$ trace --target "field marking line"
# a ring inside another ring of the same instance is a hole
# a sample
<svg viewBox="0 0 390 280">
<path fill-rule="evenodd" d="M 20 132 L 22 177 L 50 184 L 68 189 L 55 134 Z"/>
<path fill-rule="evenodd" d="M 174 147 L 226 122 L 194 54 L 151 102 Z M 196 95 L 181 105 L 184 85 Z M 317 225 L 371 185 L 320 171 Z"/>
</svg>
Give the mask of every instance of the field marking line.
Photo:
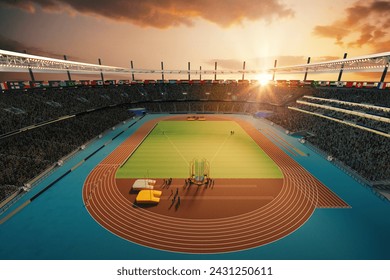
<svg viewBox="0 0 390 280">
<path fill-rule="evenodd" d="M 185 162 L 188 167 L 189 165 L 189 163 L 183 155 L 179 150 L 177 147 L 172 141 L 166 133 L 165 131 L 162 131 L 164 136 L 165 136 L 170 143 L 176 151 L 184 161 Z"/>
<path fill-rule="evenodd" d="M 212 158 L 211 157 L 210 164 L 214 161 L 216 157 L 219 153 L 229 138 L 233 136 L 229 135 L 227 136 L 226 136 L 224 140 L 217 150 L 213 157 Z"/>
</svg>

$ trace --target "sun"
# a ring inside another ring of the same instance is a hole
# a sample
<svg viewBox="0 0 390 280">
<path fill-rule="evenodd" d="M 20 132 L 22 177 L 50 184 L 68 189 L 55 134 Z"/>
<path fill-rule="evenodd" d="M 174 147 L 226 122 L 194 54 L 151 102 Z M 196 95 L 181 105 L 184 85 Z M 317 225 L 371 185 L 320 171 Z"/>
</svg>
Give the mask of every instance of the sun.
<svg viewBox="0 0 390 280">
<path fill-rule="evenodd" d="M 256 78 L 259 82 L 261 86 L 262 85 L 263 86 L 268 84 L 271 79 L 272 81 L 272 75 L 268 73 L 264 73 L 266 72 L 262 73 L 261 73 L 256 76 Z"/>
</svg>

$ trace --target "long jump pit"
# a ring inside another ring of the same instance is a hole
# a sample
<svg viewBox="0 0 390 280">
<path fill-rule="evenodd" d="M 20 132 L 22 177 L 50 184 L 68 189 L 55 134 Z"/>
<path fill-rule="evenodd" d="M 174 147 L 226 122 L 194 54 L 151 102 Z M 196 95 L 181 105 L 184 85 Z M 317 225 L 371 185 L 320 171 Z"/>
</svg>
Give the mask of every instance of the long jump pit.
<svg viewBox="0 0 390 280">
<path fill-rule="evenodd" d="M 295 231 L 308 220 L 316 208 L 348 208 L 348 205 L 254 127 L 250 124 L 238 118 L 207 115 L 199 119 L 189 119 L 187 114 L 153 119 L 144 124 L 92 170 L 85 181 L 83 189 L 83 201 L 89 213 L 100 225 L 119 237 L 144 246 L 173 252 L 207 254 L 239 251 L 264 245 L 282 238 Z M 194 156 L 207 157 L 210 163 L 210 177 L 213 183 L 202 185 L 188 185 L 186 181 L 189 175 L 189 163 Z M 131 189 L 137 178 L 148 178 L 156 180 L 153 189 L 161 192 L 159 204 L 141 205 L 136 203 L 137 192 Z M 165 183 L 171 177 L 170 184 Z"/>
</svg>

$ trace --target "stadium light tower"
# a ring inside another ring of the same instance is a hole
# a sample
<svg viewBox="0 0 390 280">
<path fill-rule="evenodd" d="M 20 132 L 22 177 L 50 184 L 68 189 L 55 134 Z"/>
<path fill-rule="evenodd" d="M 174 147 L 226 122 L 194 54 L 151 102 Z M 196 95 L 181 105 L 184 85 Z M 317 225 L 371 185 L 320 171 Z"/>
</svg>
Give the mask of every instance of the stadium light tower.
<svg viewBox="0 0 390 280">
<path fill-rule="evenodd" d="M 242 81 L 243 80 L 245 79 L 245 73 L 246 63 L 244 60 L 243 65 Z"/>
<path fill-rule="evenodd" d="M 343 72 L 344 64 L 342 64 L 341 67 L 339 74 L 338 79 L 337 81 L 341 81 L 342 76 Z M 347 57 L 347 53 L 344 53 L 343 59 L 346 59 Z"/>
<path fill-rule="evenodd" d="M 67 72 L 68 80 L 71 81 L 71 76 L 69 70 L 67 70 Z M 64 56 L 64 60 L 67 60 L 67 56 L 65 54 Z"/>
<path fill-rule="evenodd" d="M 390 62 L 388 62 L 385 67 L 383 72 L 382 73 L 381 79 L 380 82 L 383 83 L 386 77 L 388 71 L 389 63 Z"/>
<path fill-rule="evenodd" d="M 100 72 L 101 80 L 104 81 L 104 78 L 102 70 Z M 101 64 L 101 60 L 99 57 L 98 60 L 99 65 L 103 65 Z"/>
<path fill-rule="evenodd" d="M 188 80 L 191 80 L 191 75 L 190 72 L 191 74 L 190 70 L 191 72 L 190 62 L 188 62 Z"/>
<path fill-rule="evenodd" d="M 275 81 L 275 76 L 276 70 L 273 70 L 273 73 L 272 80 Z M 274 69 L 276 69 L 277 65 L 277 61 L 275 58 L 274 65 Z"/>
<path fill-rule="evenodd" d="M 134 71 L 133 73 L 134 67 L 133 66 L 133 62 L 131 59 L 130 66 L 131 66 L 132 80 L 133 82 L 135 80 Z"/>
<path fill-rule="evenodd" d="M 31 68 L 29 64 L 28 67 L 29 65 L 28 69 L 30 76 L 32 82 L 35 82 L 35 78 Z M 24 53 L 27 54 L 27 52 L 28 51 L 24 50 Z"/>
<path fill-rule="evenodd" d="M 306 68 L 305 75 L 304 74 L 304 79 L 302 80 L 306 81 L 307 80 L 307 76 L 308 68 Z M 311 57 L 308 57 L 307 64 L 310 64 Z"/>
<path fill-rule="evenodd" d="M 161 78 L 162 76 L 162 81 L 164 81 L 164 77 L 165 79 L 164 74 L 164 64 L 162 60 L 161 62 L 161 76 L 162 74 Z"/>
<path fill-rule="evenodd" d="M 214 80 L 217 80 L 217 60 L 215 63 L 215 69 L 214 76 Z"/>
</svg>

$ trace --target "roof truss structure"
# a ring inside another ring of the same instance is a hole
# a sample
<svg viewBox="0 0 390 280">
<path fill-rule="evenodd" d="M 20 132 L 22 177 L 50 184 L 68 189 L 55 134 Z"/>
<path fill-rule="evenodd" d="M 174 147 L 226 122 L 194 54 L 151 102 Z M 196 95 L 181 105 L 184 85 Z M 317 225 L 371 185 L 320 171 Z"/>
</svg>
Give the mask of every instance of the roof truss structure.
<svg viewBox="0 0 390 280">
<path fill-rule="evenodd" d="M 285 74 L 306 73 L 328 73 L 339 72 L 341 69 L 345 72 L 383 72 L 384 68 L 389 66 L 390 56 L 390 52 L 383 52 L 385 53 L 380 53 L 368 55 L 345 59 L 341 59 L 323 62 L 306 64 L 295 65 L 291 66 L 277 67 L 270 69 L 270 70 L 280 74 Z"/>
<path fill-rule="evenodd" d="M 317 63 L 305 64 L 278 67 L 256 70 L 171 70 L 135 69 L 111 66 L 64 60 L 15 52 L 0 50 L 0 72 L 26 72 L 30 69 L 39 73 L 63 73 L 67 71 L 74 73 L 94 74 L 99 73 L 124 74 L 219 74 L 257 74 L 266 72 L 280 74 L 313 73 L 327 73 L 338 72 L 342 70 L 345 72 L 382 72 L 384 68 L 389 66 L 390 56 L 390 52 L 381 53 L 345 59 L 335 60 Z"/>
</svg>

